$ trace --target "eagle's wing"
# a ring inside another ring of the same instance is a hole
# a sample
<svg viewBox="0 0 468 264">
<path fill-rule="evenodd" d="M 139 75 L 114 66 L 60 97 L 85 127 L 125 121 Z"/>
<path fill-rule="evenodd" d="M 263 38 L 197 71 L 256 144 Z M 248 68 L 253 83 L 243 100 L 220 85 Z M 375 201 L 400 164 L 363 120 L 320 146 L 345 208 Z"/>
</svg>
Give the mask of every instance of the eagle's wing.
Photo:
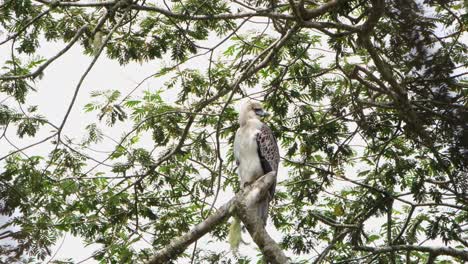
<svg viewBox="0 0 468 264">
<path fill-rule="evenodd" d="M 280 159 L 279 152 L 276 140 L 271 130 L 267 125 L 263 124 L 260 129 L 256 137 L 257 147 L 258 154 L 262 169 L 264 174 L 265 174 L 274 170 L 277 173 L 279 161 Z M 258 215 L 262 218 L 264 226 L 266 225 L 268 216 L 269 204 L 273 197 L 275 192 L 276 184 L 276 178 L 269 190 L 269 197 L 258 203 L 257 207 L 257 211 Z"/>
<path fill-rule="evenodd" d="M 264 174 L 265 174 L 273 170 L 277 172 L 280 158 L 278 146 L 275 138 L 270 128 L 265 124 L 263 124 L 260 129 L 258 133 L 256 138 L 257 144 L 257 148 L 260 161 Z M 272 198 L 274 193 L 276 183 L 269 191 Z"/>
</svg>

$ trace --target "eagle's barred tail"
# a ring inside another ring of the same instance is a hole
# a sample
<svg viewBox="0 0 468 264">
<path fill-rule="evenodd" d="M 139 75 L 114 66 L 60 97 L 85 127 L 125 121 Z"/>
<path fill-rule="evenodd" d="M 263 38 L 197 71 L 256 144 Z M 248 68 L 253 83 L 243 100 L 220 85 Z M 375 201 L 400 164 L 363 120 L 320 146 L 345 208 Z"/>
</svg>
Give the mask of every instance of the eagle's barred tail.
<svg viewBox="0 0 468 264">
<path fill-rule="evenodd" d="M 259 202 L 257 206 L 257 213 L 259 218 L 263 221 L 263 225 L 266 226 L 268 217 L 269 206 L 269 202 L 268 198 L 263 199 L 265 200 Z"/>
<path fill-rule="evenodd" d="M 234 216 L 230 228 L 228 238 L 231 249 L 232 250 L 234 255 L 237 255 L 239 245 L 242 239 L 241 236 L 241 226 L 240 219 L 236 216 Z"/>
</svg>

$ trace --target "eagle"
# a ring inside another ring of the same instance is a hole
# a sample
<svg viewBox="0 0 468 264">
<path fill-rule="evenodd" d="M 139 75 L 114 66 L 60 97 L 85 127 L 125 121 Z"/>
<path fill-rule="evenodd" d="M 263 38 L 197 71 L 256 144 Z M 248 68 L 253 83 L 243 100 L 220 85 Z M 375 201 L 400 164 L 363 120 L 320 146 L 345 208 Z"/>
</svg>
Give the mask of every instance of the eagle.
<svg viewBox="0 0 468 264">
<path fill-rule="evenodd" d="M 242 189 L 256 181 L 260 177 L 272 171 L 277 172 L 280 158 L 278 146 L 275 138 L 270 127 L 261 121 L 261 118 L 268 115 L 259 102 L 252 101 L 248 101 L 242 105 L 239 114 L 239 128 L 236 133 L 234 143 L 234 155 L 238 169 L 238 173 L 240 180 L 240 188 Z M 258 217 L 263 221 L 263 226 L 267 223 L 269 204 L 272 199 L 275 192 L 276 182 L 276 173 L 275 176 L 275 181 L 268 191 L 268 195 L 257 203 L 251 206 L 251 209 L 256 212 Z M 236 255 L 241 238 L 241 234 L 240 221 L 235 216 L 229 232 L 229 240 L 232 250 Z"/>
</svg>

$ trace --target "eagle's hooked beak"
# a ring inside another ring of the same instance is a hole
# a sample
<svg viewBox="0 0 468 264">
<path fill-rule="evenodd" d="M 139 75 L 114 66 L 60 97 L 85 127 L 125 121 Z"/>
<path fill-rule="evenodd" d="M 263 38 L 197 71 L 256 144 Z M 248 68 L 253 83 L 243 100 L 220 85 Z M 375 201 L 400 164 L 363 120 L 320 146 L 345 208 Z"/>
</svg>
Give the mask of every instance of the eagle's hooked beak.
<svg viewBox="0 0 468 264">
<path fill-rule="evenodd" d="M 256 110 L 255 111 L 256 115 L 263 117 L 269 116 L 270 114 L 262 109 L 258 109 Z"/>
</svg>

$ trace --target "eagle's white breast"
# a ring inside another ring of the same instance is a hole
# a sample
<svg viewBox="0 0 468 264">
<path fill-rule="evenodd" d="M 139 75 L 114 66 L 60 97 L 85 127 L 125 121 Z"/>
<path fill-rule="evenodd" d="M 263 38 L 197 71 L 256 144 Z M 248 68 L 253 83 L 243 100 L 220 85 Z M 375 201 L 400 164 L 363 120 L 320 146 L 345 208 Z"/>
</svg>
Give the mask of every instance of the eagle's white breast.
<svg viewBox="0 0 468 264">
<path fill-rule="evenodd" d="M 262 125 L 261 121 L 254 119 L 250 119 L 246 125 L 238 129 L 236 133 L 234 145 L 234 154 L 238 163 L 238 173 L 240 178 L 241 184 L 241 189 L 245 183 L 251 183 L 259 177 L 263 175 L 263 170 L 260 161 L 258 153 L 258 148 L 256 138 L 258 132 Z"/>
</svg>

